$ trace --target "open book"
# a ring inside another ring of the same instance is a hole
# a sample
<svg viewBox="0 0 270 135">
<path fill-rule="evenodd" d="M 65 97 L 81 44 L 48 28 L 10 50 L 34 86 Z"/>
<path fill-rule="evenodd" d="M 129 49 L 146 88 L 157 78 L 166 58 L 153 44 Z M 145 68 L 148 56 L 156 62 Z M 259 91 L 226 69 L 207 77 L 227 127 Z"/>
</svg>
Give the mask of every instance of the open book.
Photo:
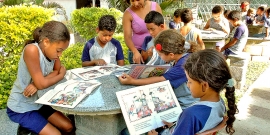
<svg viewBox="0 0 270 135">
<path fill-rule="evenodd" d="M 146 78 L 156 76 L 160 76 L 164 74 L 170 67 L 170 65 L 142 65 L 134 64 L 136 65 L 132 65 L 130 71 L 129 70 L 129 75 L 133 78 L 139 79 L 142 78 Z"/>
<path fill-rule="evenodd" d="M 52 90 L 50 90 L 47 92 L 34 103 L 36 103 L 62 107 L 73 108 L 82 100 L 93 91 L 96 87 L 100 85 L 101 83 L 95 80 L 87 81 L 72 80 L 68 80 L 68 81 L 59 84 Z"/>
<path fill-rule="evenodd" d="M 227 34 L 225 32 L 217 30 L 212 31 L 208 30 L 201 30 L 201 33 L 204 34 L 216 34 L 222 36 L 224 36 L 224 38 Z"/>
<path fill-rule="evenodd" d="M 157 83 L 136 87 L 129 89 L 121 91 L 116 92 L 117 97 L 121 108 L 122 113 L 124 117 L 126 124 L 131 135 L 136 135 L 140 134 L 145 133 L 153 129 L 163 126 L 162 120 L 169 122 L 173 122 L 177 120 L 182 110 L 174 93 L 169 81 L 164 81 Z"/>
<path fill-rule="evenodd" d="M 71 72 L 77 76 L 84 80 L 89 80 L 106 75 L 113 75 L 117 76 L 122 75 L 123 72 L 126 72 L 130 70 L 127 68 L 111 64 L 113 65 L 97 66 L 88 67 L 72 69 Z"/>
</svg>

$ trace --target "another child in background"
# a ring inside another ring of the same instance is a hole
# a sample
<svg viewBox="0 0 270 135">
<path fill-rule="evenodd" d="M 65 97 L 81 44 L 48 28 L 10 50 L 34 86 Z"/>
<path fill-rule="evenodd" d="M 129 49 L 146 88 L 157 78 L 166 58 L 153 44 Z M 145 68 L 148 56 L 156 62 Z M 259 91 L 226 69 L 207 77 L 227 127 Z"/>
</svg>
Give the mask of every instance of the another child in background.
<svg viewBox="0 0 270 135">
<path fill-rule="evenodd" d="M 82 53 L 82 59 L 81 57 L 83 67 L 90 66 L 101 65 L 112 64 L 116 64 L 120 66 L 124 66 L 124 57 L 122 47 L 119 41 L 113 38 L 112 37 L 115 31 L 116 27 L 116 22 L 115 18 L 111 15 L 105 15 L 100 18 L 98 23 L 98 27 L 96 30 L 98 34 L 96 37 L 91 39 L 86 43 Z"/>
<path fill-rule="evenodd" d="M 247 12 L 245 23 L 248 25 L 254 24 L 253 23 L 255 19 L 256 10 L 254 8 L 250 8 Z"/>
<path fill-rule="evenodd" d="M 183 111 L 180 116 L 176 124 L 176 125 L 172 131 L 172 135 L 192 135 L 199 134 L 207 130 L 215 129 L 223 120 L 226 109 L 224 102 L 219 93 L 224 89 L 226 89 L 225 96 L 227 98 L 228 108 L 227 113 L 228 119 L 226 122 L 226 132 L 232 135 L 235 131 L 233 127 L 233 123 L 235 120 L 235 115 L 238 111 L 237 107 L 235 103 L 235 94 L 234 81 L 230 72 L 230 70 L 222 54 L 212 49 L 207 49 L 205 50 L 199 51 L 192 54 L 188 57 L 184 66 L 185 72 L 188 79 L 188 86 L 194 98 L 200 98 L 200 101 L 194 104 Z M 147 135 L 158 134 L 153 129 L 150 134 Z M 169 127 L 173 124 L 171 123 L 165 122 Z"/>
<path fill-rule="evenodd" d="M 174 65 L 164 74 L 161 76 L 157 76 L 148 78 L 140 79 L 135 79 L 130 76 L 126 74 L 124 74 L 118 78 L 122 85 L 123 84 L 138 85 L 145 85 L 159 82 L 167 80 L 169 80 L 176 96 L 183 110 L 198 100 L 194 98 L 193 98 L 186 84 L 187 79 L 184 72 L 183 67 L 183 65 L 185 61 L 191 52 L 197 51 L 197 48 L 201 48 L 195 43 L 191 42 L 191 49 L 186 49 L 184 48 L 185 42 L 185 38 L 174 30 L 170 29 L 171 30 L 165 30 L 163 31 L 155 38 L 154 43 L 155 48 L 159 55 L 165 62 L 169 63 L 173 61 L 174 61 Z"/>
<path fill-rule="evenodd" d="M 265 16 L 264 17 L 265 7 L 263 6 L 259 6 L 261 7 L 258 7 L 255 17 L 255 20 L 256 24 L 263 25 L 264 24 Z"/>
<path fill-rule="evenodd" d="M 65 67 L 62 66 L 59 58 L 64 50 L 68 47 L 70 39 L 70 35 L 68 29 L 63 23 L 55 21 L 51 21 L 44 24 L 42 28 L 36 28 L 33 34 L 34 40 L 29 41 L 26 43 L 20 59 L 18 69 L 17 78 L 12 88 L 7 104 L 7 114 L 11 120 L 17 123 L 22 127 L 30 132 L 37 134 L 55 134 L 59 135 L 62 133 L 67 133 L 72 131 L 73 127 L 71 122 L 65 115 L 60 112 L 55 110 L 51 107 L 46 105 L 36 104 L 35 101 L 39 98 L 37 92 L 38 90 L 42 90 L 55 84 L 64 78 L 66 71 Z"/>
<path fill-rule="evenodd" d="M 212 12 L 212 18 L 208 20 L 204 28 L 204 30 L 208 30 L 212 31 L 216 30 L 221 31 L 227 34 L 231 33 L 230 32 L 230 26 L 228 21 L 223 15 L 223 10 L 224 10 L 222 6 L 218 5 L 214 6 L 216 7 L 213 7 Z M 220 51 L 220 50 L 225 44 L 225 39 L 221 41 L 216 43 L 216 50 L 219 51 Z"/>
<path fill-rule="evenodd" d="M 264 20 L 264 24 L 263 24 L 265 28 L 265 33 L 262 33 L 253 35 L 254 37 L 265 38 L 263 39 L 269 38 L 270 32 L 269 30 L 270 26 L 270 8 L 269 8 L 265 11 Z"/>
<path fill-rule="evenodd" d="M 244 48 L 246 44 L 248 36 L 248 29 L 246 25 L 241 21 L 241 13 L 239 11 L 235 10 L 232 10 L 228 16 L 228 19 L 231 24 L 235 27 L 235 32 L 232 34 L 234 35 L 230 41 L 230 42 L 226 44 L 226 45 L 221 48 L 220 52 L 223 52 L 226 57 L 231 54 L 235 55 L 238 54 L 243 51 Z"/>
<path fill-rule="evenodd" d="M 142 51 L 141 56 L 142 54 L 143 59 L 147 64 L 148 65 L 161 65 L 165 64 L 165 60 L 164 62 L 159 56 L 154 48 L 154 39 L 159 33 L 165 29 L 164 19 L 161 13 L 160 13 L 156 11 L 151 11 L 146 15 L 145 20 L 146 26 L 151 36 L 149 36 L 145 37 L 142 47 Z"/>
<path fill-rule="evenodd" d="M 241 20 L 243 23 L 246 19 L 247 11 L 248 11 L 250 7 L 250 3 L 247 1 L 243 1 L 243 3 L 242 1 L 240 5 L 241 13 Z"/>
<path fill-rule="evenodd" d="M 181 20 L 184 24 L 184 26 L 180 28 L 180 34 L 184 36 L 185 37 L 185 41 L 189 42 L 190 41 L 198 43 L 201 47 L 203 50 L 205 47 L 205 46 L 203 42 L 202 37 L 200 30 L 195 27 L 192 23 L 193 17 L 192 18 L 192 13 L 191 9 L 185 8 L 181 10 Z"/>
<path fill-rule="evenodd" d="M 228 21 L 228 16 L 231 11 L 229 10 L 225 10 L 223 14 L 224 14 L 224 16 Z M 231 33 L 234 28 L 232 24 L 230 23 L 229 24 L 230 28 L 230 32 L 229 36 Z"/>
<path fill-rule="evenodd" d="M 180 24 L 181 22 L 180 13 L 181 15 L 181 9 L 176 9 L 174 13 L 173 21 L 172 19 L 169 23 L 169 28 L 172 29 L 179 30 L 181 26 Z"/>
</svg>

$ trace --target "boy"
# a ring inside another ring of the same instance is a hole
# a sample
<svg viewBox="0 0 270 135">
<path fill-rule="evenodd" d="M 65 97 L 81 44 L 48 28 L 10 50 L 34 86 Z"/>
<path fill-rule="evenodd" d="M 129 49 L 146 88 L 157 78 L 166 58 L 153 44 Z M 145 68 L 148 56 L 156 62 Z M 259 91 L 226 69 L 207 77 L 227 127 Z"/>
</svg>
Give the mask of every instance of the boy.
<svg viewBox="0 0 270 135">
<path fill-rule="evenodd" d="M 270 20 L 270 15 L 269 17 L 270 13 L 270 8 L 268 8 L 265 12 L 264 18 L 264 22 L 263 25 L 265 28 L 265 33 L 261 33 L 253 35 L 253 37 L 257 37 L 267 39 L 269 39 L 269 34 Z"/>
<path fill-rule="evenodd" d="M 223 52 L 226 57 L 231 54 L 236 55 L 240 53 L 244 48 L 246 44 L 248 36 L 248 29 L 246 25 L 241 21 L 241 15 L 240 11 L 239 11 L 234 10 L 229 13 L 228 18 L 229 21 L 235 28 L 234 36 L 232 38 L 229 43 L 228 43 L 223 47 L 222 47 L 220 52 Z"/>
<path fill-rule="evenodd" d="M 265 17 L 264 14 L 265 9 L 264 6 L 259 6 L 261 7 L 258 7 L 255 17 L 255 20 L 256 24 L 264 24 Z"/>
<path fill-rule="evenodd" d="M 184 26 L 180 28 L 180 34 L 185 37 L 187 43 L 188 42 L 195 42 L 199 44 L 201 48 L 201 49 L 205 49 L 205 47 L 200 30 L 195 27 L 192 23 L 193 18 L 191 9 L 185 8 L 183 10 L 182 8 L 181 16 L 180 14 L 181 20 L 184 24 Z"/>
<path fill-rule="evenodd" d="M 147 65 L 162 65 L 166 63 L 159 57 L 159 56 L 154 48 L 154 39 L 159 33 L 165 29 L 164 19 L 162 15 L 158 12 L 154 11 L 151 11 L 146 15 L 145 20 L 146 26 L 151 36 L 146 36 L 143 43 L 142 47 L 142 51 L 141 55 L 142 55 L 144 61 L 146 61 Z"/>
<path fill-rule="evenodd" d="M 81 61 L 82 59 L 82 67 L 100 65 L 112 64 L 116 64 L 120 66 L 124 66 L 124 57 L 122 48 L 120 42 L 112 37 L 115 31 L 116 26 L 116 22 L 115 18 L 111 15 L 103 15 L 99 20 L 98 24 L 98 28 L 96 29 L 97 33 L 98 33 L 96 37 L 91 39 L 86 43 L 84 48 L 83 51 Z"/>
<path fill-rule="evenodd" d="M 172 29 L 179 30 L 180 28 L 180 24 L 181 20 L 180 17 L 181 9 L 176 9 L 174 13 L 173 21 L 172 19 L 169 23 L 169 28 Z"/>
</svg>

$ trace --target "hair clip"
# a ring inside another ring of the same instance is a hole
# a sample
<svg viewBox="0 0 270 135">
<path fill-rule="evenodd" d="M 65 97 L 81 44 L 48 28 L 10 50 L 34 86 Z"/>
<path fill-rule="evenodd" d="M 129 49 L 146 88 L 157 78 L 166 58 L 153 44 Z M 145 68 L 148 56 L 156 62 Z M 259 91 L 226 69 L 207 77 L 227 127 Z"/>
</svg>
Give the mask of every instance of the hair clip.
<svg viewBox="0 0 270 135">
<path fill-rule="evenodd" d="M 227 87 L 233 87 L 236 83 L 235 79 L 231 78 L 232 79 L 229 79 L 227 83 Z"/>
<path fill-rule="evenodd" d="M 155 48 L 157 49 L 155 50 L 161 51 L 162 49 L 162 48 L 161 44 L 156 44 Z"/>
</svg>

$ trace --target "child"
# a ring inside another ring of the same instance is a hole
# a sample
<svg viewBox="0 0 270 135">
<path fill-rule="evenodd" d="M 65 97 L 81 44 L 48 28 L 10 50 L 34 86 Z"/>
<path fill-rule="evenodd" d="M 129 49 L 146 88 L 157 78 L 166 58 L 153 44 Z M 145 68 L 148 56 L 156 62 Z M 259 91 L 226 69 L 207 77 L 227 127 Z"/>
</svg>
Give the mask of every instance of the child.
<svg viewBox="0 0 270 135">
<path fill-rule="evenodd" d="M 244 48 L 246 44 L 248 36 L 248 29 L 246 25 L 241 21 L 241 13 L 239 11 L 235 10 L 232 10 L 228 16 L 228 20 L 235 28 L 236 26 L 235 31 L 233 35 L 234 35 L 230 41 L 230 42 L 226 44 L 226 45 L 221 48 L 220 52 L 223 52 L 226 57 L 231 54 L 235 55 L 238 54 L 243 51 Z"/>
<path fill-rule="evenodd" d="M 203 132 L 217 128 L 223 121 L 223 117 L 226 110 L 225 107 L 224 102 L 220 96 L 220 92 L 225 88 L 226 89 L 225 96 L 227 98 L 228 108 L 227 113 L 228 119 L 226 122 L 226 132 L 232 135 L 235 131 L 233 127 L 233 123 L 235 120 L 235 115 L 238 111 L 237 107 L 235 103 L 235 93 L 234 82 L 231 75 L 230 70 L 222 54 L 212 49 L 207 49 L 205 50 L 199 51 L 190 55 L 186 61 L 184 65 L 185 72 L 188 79 L 188 86 L 194 98 L 200 98 L 200 101 L 194 104 L 183 111 L 177 121 L 175 127 L 171 130 L 173 135 L 192 135 L 199 134 Z M 153 129 L 148 135 L 157 134 Z M 172 123 L 165 122 L 167 126 L 171 127 Z"/>
<path fill-rule="evenodd" d="M 159 33 L 165 29 L 164 19 L 162 15 L 162 14 L 158 13 L 160 12 L 155 11 L 151 11 L 146 15 L 145 20 L 146 26 L 151 36 L 149 36 L 145 37 L 142 47 L 142 54 L 143 59 L 147 64 L 148 65 L 162 65 L 166 63 L 161 59 L 157 53 L 154 48 L 154 39 Z"/>
<path fill-rule="evenodd" d="M 261 7 L 258 7 L 255 17 L 255 20 L 256 24 L 263 25 L 264 23 L 265 18 L 264 14 L 265 10 L 264 6 L 259 6 Z"/>
<path fill-rule="evenodd" d="M 36 134 L 60 134 L 64 132 L 67 133 L 72 131 L 73 127 L 71 122 L 65 115 L 60 112 L 55 110 L 51 107 L 46 105 L 36 104 L 35 105 L 35 101 L 39 98 L 36 90 L 41 90 L 53 85 L 64 78 L 66 70 L 61 64 L 59 58 L 64 50 L 68 47 L 70 38 L 69 32 L 66 26 L 60 22 L 55 21 L 51 21 L 44 24 L 42 28 L 37 28 L 33 33 L 34 40 L 27 42 L 25 46 L 19 62 L 18 72 L 16 81 L 15 81 L 10 94 L 7 105 L 7 113 L 10 119 L 15 122 L 20 124 L 19 125 L 24 128 L 27 129 Z"/>
<path fill-rule="evenodd" d="M 199 30 L 195 27 L 193 26 L 192 21 L 193 20 L 192 13 L 191 9 L 185 8 L 183 9 L 182 9 L 181 13 L 180 17 L 181 15 L 181 20 L 184 24 L 184 26 L 180 28 L 180 34 L 182 34 L 185 38 L 186 42 L 187 41 L 197 42 L 201 47 L 203 50 L 205 47 L 205 46 L 202 40 L 202 36 L 201 35 L 200 30 Z"/>
<path fill-rule="evenodd" d="M 265 39 L 269 38 L 269 34 L 270 22 L 270 15 L 269 17 L 270 13 L 270 8 L 269 8 L 265 11 L 265 15 L 263 21 L 264 19 L 263 23 L 264 21 L 265 33 L 263 33 L 252 35 L 255 37 L 264 38 Z"/>
<path fill-rule="evenodd" d="M 170 82 L 174 90 L 176 96 L 182 108 L 184 109 L 189 106 L 197 100 L 197 99 L 192 98 L 190 92 L 187 87 L 186 84 L 187 79 L 184 73 L 183 67 L 182 66 L 186 59 L 189 55 L 188 51 L 192 51 L 192 52 L 197 50 L 198 45 L 192 42 L 191 45 L 191 49 L 188 49 L 190 50 L 184 48 L 185 40 L 183 36 L 178 33 L 174 30 L 170 29 L 171 30 L 165 30 L 163 31 L 155 38 L 154 43 L 155 48 L 159 55 L 164 61 L 169 63 L 173 61 L 174 61 L 174 66 L 171 67 L 163 76 L 159 76 L 141 79 L 134 79 L 128 75 L 127 74 L 123 74 L 123 75 L 119 77 L 119 81 L 123 84 L 138 85 L 143 85 L 150 84 L 167 80 L 170 80 Z"/>
<path fill-rule="evenodd" d="M 214 8 L 213 6 L 212 13 L 212 18 L 208 20 L 204 28 L 204 30 L 212 30 L 210 31 L 216 30 L 221 31 L 227 34 L 231 33 L 230 32 L 230 26 L 228 21 L 223 15 L 223 7 L 218 5 L 217 4 Z M 221 41 L 216 43 L 216 50 L 219 51 L 220 51 L 221 47 L 223 47 L 225 43 L 225 39 Z"/>
<path fill-rule="evenodd" d="M 225 10 L 223 14 L 224 14 L 224 16 L 228 21 L 228 16 L 231 11 L 229 10 Z M 231 33 L 234 28 L 232 24 L 230 23 L 229 24 L 230 28 L 230 32 L 229 36 Z"/>
<path fill-rule="evenodd" d="M 169 23 L 169 28 L 172 29 L 179 30 L 180 28 L 180 24 L 181 20 L 180 16 L 181 12 L 181 9 L 176 9 L 174 13 L 173 21 L 172 19 Z"/>
<path fill-rule="evenodd" d="M 95 38 L 90 39 L 85 45 L 85 46 L 83 50 L 81 61 L 82 59 L 82 65 L 83 67 L 90 66 L 101 65 L 112 64 L 116 64 L 120 66 L 124 66 L 124 57 L 122 48 L 120 42 L 112 37 L 115 31 L 116 26 L 116 22 L 115 18 L 111 15 L 105 15 L 100 18 L 98 23 L 98 27 L 96 30 L 98 34 Z"/>
<path fill-rule="evenodd" d="M 254 8 L 250 8 L 247 12 L 246 19 L 245 21 L 247 25 L 249 25 L 253 24 L 253 23 L 255 19 L 255 9 Z"/>
<path fill-rule="evenodd" d="M 250 3 L 247 1 L 243 1 L 243 3 L 242 1 L 240 5 L 241 13 L 241 18 L 243 22 L 244 22 L 246 18 L 247 12 L 248 11 L 250 7 Z"/>
</svg>

